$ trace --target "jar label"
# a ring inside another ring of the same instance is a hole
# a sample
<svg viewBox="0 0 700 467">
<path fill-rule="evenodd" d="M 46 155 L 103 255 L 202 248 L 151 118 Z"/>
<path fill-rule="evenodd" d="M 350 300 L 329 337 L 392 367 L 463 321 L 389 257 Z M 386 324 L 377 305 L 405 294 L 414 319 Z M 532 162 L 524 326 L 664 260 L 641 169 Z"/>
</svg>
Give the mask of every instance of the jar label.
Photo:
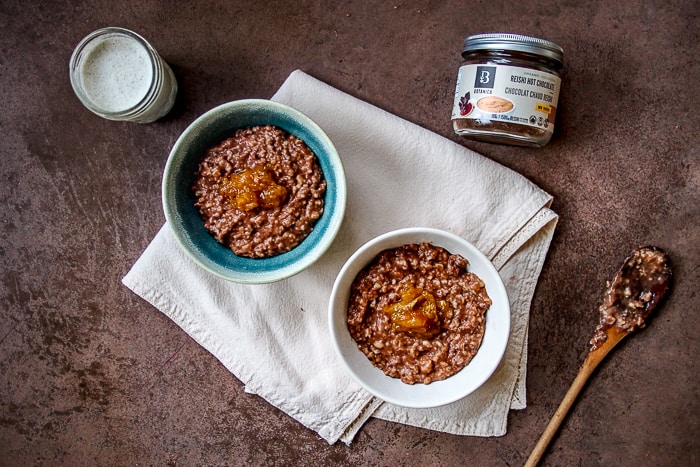
<svg viewBox="0 0 700 467">
<path fill-rule="evenodd" d="M 542 129 L 549 133 L 553 132 L 561 80 L 557 75 L 528 68 L 513 66 L 490 64 L 468 64 L 460 67 L 458 75 L 452 114 L 452 119 L 471 119 L 489 122 L 517 123 Z"/>
</svg>

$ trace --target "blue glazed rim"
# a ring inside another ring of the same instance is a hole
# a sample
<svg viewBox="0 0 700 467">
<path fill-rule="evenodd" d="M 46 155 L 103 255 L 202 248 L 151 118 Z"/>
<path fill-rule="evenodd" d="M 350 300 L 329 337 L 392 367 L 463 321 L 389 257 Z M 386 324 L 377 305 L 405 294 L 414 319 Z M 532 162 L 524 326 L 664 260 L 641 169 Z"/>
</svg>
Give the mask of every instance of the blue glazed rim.
<svg viewBox="0 0 700 467">
<path fill-rule="evenodd" d="M 185 253 L 204 269 L 226 280 L 243 283 L 268 283 L 288 278 L 313 264 L 328 248 L 339 231 L 344 215 L 347 195 L 345 173 L 336 148 L 322 129 L 304 114 L 284 104 L 262 99 L 246 99 L 226 103 L 212 109 L 201 116 L 188 126 L 175 143 L 167 160 L 162 183 L 162 198 L 165 217 L 178 243 Z M 237 256 L 229 249 L 215 240 L 205 228 L 199 212 L 195 205 L 195 197 L 192 189 L 198 165 L 206 150 L 233 135 L 236 130 L 257 125 L 274 125 L 302 139 L 316 155 L 327 183 L 324 212 L 311 233 L 296 247 L 288 252 L 270 258 L 254 259 Z"/>
</svg>

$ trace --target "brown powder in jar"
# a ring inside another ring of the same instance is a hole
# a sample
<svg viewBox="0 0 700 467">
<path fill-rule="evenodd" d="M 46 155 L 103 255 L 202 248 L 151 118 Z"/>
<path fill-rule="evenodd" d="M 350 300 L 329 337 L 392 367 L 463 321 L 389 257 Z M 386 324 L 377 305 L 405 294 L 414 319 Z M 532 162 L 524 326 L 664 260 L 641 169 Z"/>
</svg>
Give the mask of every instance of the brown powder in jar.
<svg viewBox="0 0 700 467">
<path fill-rule="evenodd" d="M 264 258 L 279 255 L 294 248 L 306 238 L 323 212 L 326 182 L 316 156 L 302 140 L 274 126 L 268 125 L 237 130 L 234 135 L 208 150 L 200 162 L 193 187 L 196 199 L 195 203 L 201 214 L 206 228 L 218 241 L 231 249 L 236 255 L 253 258 Z"/>
<path fill-rule="evenodd" d="M 536 140 L 549 138 L 547 130 L 523 124 L 512 122 L 483 121 L 478 119 L 455 119 L 453 122 L 455 129 L 462 130 L 474 130 L 476 133 L 470 136 L 474 139 L 489 142 L 502 142 L 503 137 L 509 139 L 509 144 L 527 146 L 531 146 L 530 139 Z"/>
<path fill-rule="evenodd" d="M 357 275 L 351 287 L 347 316 L 348 330 L 360 349 L 372 363 L 390 377 L 399 378 L 406 384 L 429 383 L 448 378 L 464 368 L 479 350 L 485 330 L 486 313 L 492 304 L 482 279 L 467 270 L 468 262 L 463 256 L 449 253 L 446 249 L 427 243 L 406 245 L 383 251 Z"/>
</svg>

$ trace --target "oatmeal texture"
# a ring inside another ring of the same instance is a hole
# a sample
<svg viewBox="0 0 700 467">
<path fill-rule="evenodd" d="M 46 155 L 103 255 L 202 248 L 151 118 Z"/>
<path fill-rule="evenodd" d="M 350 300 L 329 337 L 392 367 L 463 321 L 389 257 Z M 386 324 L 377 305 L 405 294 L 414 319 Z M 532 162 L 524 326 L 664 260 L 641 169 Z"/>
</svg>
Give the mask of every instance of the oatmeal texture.
<svg viewBox="0 0 700 467">
<path fill-rule="evenodd" d="M 427 243 L 415 243 L 383 251 L 357 275 L 351 287 L 347 317 L 348 330 L 360 349 L 373 364 L 389 376 L 400 379 L 407 384 L 421 383 L 425 384 L 444 379 L 456 373 L 466 366 L 478 351 L 484 335 L 487 311 L 492 304 L 482 279 L 467 270 L 468 262 L 464 257 L 449 253 L 446 249 Z"/>
<path fill-rule="evenodd" d="M 590 342 L 592 351 L 598 349 L 607 339 L 607 330 L 613 327 L 625 332 L 632 332 L 645 327 L 650 308 L 655 305 L 666 292 L 672 274 L 667 253 L 652 247 L 637 249 L 627 260 L 612 282 L 607 283 L 604 301 L 600 307 L 600 318 L 594 336 Z"/>
<path fill-rule="evenodd" d="M 276 127 L 268 125 L 252 127 L 236 131 L 232 137 L 209 149 L 200 162 L 193 188 L 196 198 L 196 203 L 207 229 L 218 241 L 231 249 L 236 255 L 253 258 L 263 258 L 275 256 L 293 249 L 313 230 L 314 225 L 323 213 L 326 182 L 316 156 L 302 140 Z"/>
</svg>

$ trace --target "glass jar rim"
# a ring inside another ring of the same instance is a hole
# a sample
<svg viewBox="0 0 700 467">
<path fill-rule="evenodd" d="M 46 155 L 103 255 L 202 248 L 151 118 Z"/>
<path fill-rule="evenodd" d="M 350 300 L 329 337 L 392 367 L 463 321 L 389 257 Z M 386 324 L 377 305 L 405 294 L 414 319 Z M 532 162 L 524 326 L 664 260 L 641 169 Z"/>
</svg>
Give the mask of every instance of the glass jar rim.
<svg viewBox="0 0 700 467">
<path fill-rule="evenodd" d="M 71 84 L 75 93 L 83 104 L 95 113 L 107 118 L 129 120 L 145 112 L 154 100 L 157 93 L 157 89 L 162 79 L 161 71 L 158 65 L 160 60 L 154 48 L 140 35 L 130 30 L 119 27 L 106 27 L 94 31 L 83 38 L 74 49 L 69 62 Z M 84 92 L 80 83 L 80 62 L 82 58 L 81 54 L 95 39 L 108 36 L 120 36 L 135 40 L 147 53 L 151 67 L 152 79 L 148 89 L 144 96 L 134 105 L 123 110 L 113 111 L 107 110 L 96 105 Z"/>
</svg>

